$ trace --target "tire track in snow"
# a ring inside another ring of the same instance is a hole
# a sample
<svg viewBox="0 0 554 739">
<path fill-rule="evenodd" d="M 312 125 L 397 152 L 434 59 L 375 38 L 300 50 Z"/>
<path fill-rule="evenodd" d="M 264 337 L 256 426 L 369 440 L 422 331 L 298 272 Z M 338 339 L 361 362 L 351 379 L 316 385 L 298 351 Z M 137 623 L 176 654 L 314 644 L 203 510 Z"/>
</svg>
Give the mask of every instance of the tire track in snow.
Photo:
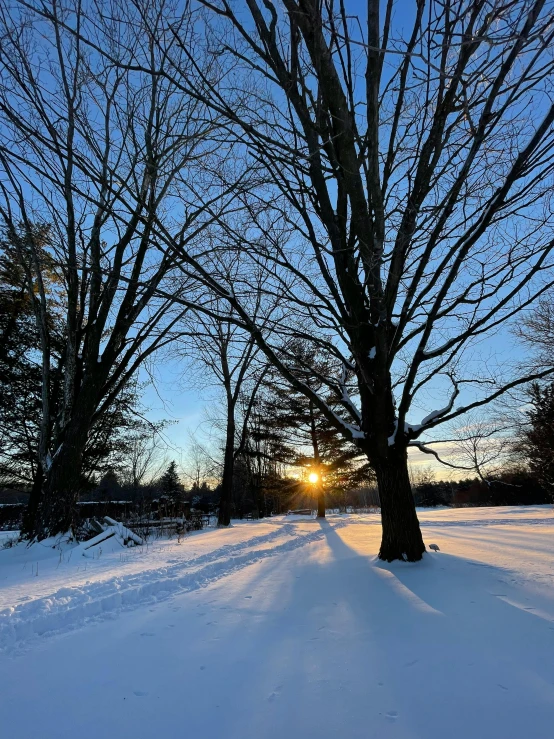
<svg viewBox="0 0 554 739">
<path fill-rule="evenodd" d="M 0 611 L 0 651 L 19 649 L 40 638 L 61 634 L 81 627 L 88 623 L 112 618 L 121 612 L 168 599 L 173 596 L 205 587 L 248 566 L 268 558 L 289 552 L 324 538 L 326 532 L 321 529 L 294 537 L 295 526 L 286 524 L 272 532 L 235 545 L 227 545 L 197 557 L 171 566 L 147 570 L 137 574 L 112 578 L 79 586 L 62 588 L 51 594 Z M 282 534 L 291 535 L 291 539 L 275 546 L 252 550 L 253 546 L 268 543 Z M 335 530 L 348 524 L 345 520 L 331 525 Z"/>
<path fill-rule="evenodd" d="M 183 557 L 187 552 L 186 543 L 179 558 L 166 559 L 164 564 L 156 563 L 149 555 L 149 544 L 142 548 L 139 556 L 143 558 L 145 570 L 166 571 L 169 576 L 173 570 L 180 571 L 184 566 L 193 567 L 227 556 L 231 556 L 246 549 L 261 545 L 285 536 L 293 536 L 296 532 L 295 526 L 288 522 L 283 525 L 274 527 L 274 530 L 233 544 L 225 544 L 217 548 L 187 559 Z M 14 603 L 16 597 L 20 595 L 21 583 L 17 583 L 2 590 L 3 602 L 0 602 L 0 622 L 3 613 L 12 612 L 8 605 L 6 598 L 13 591 Z M 103 561 L 100 570 L 93 572 L 97 584 L 113 580 L 114 565 L 112 561 L 106 568 Z M 64 553 L 68 561 L 71 559 L 76 560 L 83 554 L 83 549 L 80 545 Z M 47 592 L 43 592 L 24 599 L 33 603 L 51 595 L 52 591 Z M 68 585 L 63 587 L 64 590 L 80 590 L 83 585 Z M 135 571 L 128 575 L 120 575 L 119 577 L 133 578 L 143 575 L 144 571 L 139 574 Z M 59 588 L 64 584 L 56 577 Z M 196 535 L 192 540 L 193 546 L 196 539 Z M 49 588 L 56 587 L 53 582 Z M 46 588 L 48 588 L 48 581 L 45 582 Z M 97 548 L 102 550 L 102 544 Z M 139 551 L 135 549 L 133 553 Z"/>
</svg>

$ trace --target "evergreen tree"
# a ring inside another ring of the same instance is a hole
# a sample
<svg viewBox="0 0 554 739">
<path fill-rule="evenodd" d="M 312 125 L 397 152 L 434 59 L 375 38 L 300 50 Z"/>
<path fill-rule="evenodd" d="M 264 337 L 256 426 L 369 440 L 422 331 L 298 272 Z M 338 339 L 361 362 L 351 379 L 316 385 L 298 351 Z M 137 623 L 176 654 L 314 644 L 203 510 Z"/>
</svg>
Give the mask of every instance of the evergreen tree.
<svg viewBox="0 0 554 739">
<path fill-rule="evenodd" d="M 175 461 L 172 461 L 165 472 L 159 480 L 159 486 L 162 497 L 174 503 L 182 502 L 184 497 L 184 488 L 180 480 Z"/>
<path fill-rule="evenodd" d="M 241 479 L 239 484 L 234 484 L 234 505 L 238 516 L 251 511 L 261 518 L 273 512 L 283 512 L 291 507 L 290 503 L 293 493 L 289 485 L 282 485 L 284 478 L 284 471 L 291 452 L 284 433 L 268 412 L 267 401 L 269 390 L 264 386 L 249 415 L 243 447 L 237 463 L 237 472 Z"/>
<path fill-rule="evenodd" d="M 531 408 L 527 413 L 530 425 L 523 433 L 520 444 L 520 450 L 527 459 L 531 471 L 546 488 L 554 492 L 554 382 L 542 387 L 535 383 L 530 388 L 530 393 Z"/>
<path fill-rule="evenodd" d="M 2 239 L 0 243 L 0 478 L 8 484 L 17 485 L 31 485 L 37 473 L 38 449 L 38 437 L 41 419 L 41 373 L 38 332 L 35 317 L 35 300 L 28 290 L 25 271 L 14 245 L 10 239 Z M 63 339 L 59 324 L 57 311 L 53 311 L 49 319 L 49 326 L 52 353 L 55 359 L 50 376 L 50 393 L 54 404 L 59 394 Z M 37 257 L 43 266 L 44 289 L 50 294 L 55 294 L 57 278 L 51 259 L 44 249 L 48 236 L 48 226 L 34 226 L 33 234 L 37 247 Z"/>
<path fill-rule="evenodd" d="M 267 378 L 263 412 L 264 422 L 269 434 L 280 434 L 280 457 L 288 464 L 316 474 L 317 478 L 310 493 L 317 496 L 318 517 L 325 517 L 326 503 L 346 509 L 348 490 L 367 483 L 372 473 L 366 457 L 349 441 L 334 428 L 310 399 L 281 380 L 275 372 Z M 333 370 L 307 342 L 294 342 L 287 350 L 295 365 L 298 377 L 320 392 L 323 386 L 314 375 L 313 370 L 321 377 L 330 375 Z M 337 404 L 337 397 L 328 397 L 327 402 L 331 408 Z"/>
<path fill-rule="evenodd" d="M 36 482 L 40 427 L 42 419 L 42 377 L 37 326 L 34 314 L 34 303 L 26 284 L 25 269 L 12 242 L 7 238 L 0 241 L 0 479 L 4 484 L 28 487 Z M 140 387 L 132 378 L 103 410 L 95 416 L 88 434 L 82 459 L 81 487 L 87 486 L 112 469 L 122 469 L 136 437 L 164 425 L 145 422 L 140 404 Z M 62 387 L 65 355 L 64 350 L 63 305 L 53 298 L 54 307 L 49 315 L 50 348 L 52 359 L 50 382 L 51 434 L 60 424 Z M 48 295 L 57 295 L 59 278 L 51 258 L 41 246 L 47 244 L 48 226 L 42 225 L 34 228 L 35 241 L 39 248 L 38 256 L 43 266 L 42 273 Z"/>
<path fill-rule="evenodd" d="M 100 481 L 97 491 L 97 495 L 100 500 L 107 501 L 111 501 L 118 500 L 121 487 L 117 474 L 114 469 L 108 469 Z"/>
</svg>

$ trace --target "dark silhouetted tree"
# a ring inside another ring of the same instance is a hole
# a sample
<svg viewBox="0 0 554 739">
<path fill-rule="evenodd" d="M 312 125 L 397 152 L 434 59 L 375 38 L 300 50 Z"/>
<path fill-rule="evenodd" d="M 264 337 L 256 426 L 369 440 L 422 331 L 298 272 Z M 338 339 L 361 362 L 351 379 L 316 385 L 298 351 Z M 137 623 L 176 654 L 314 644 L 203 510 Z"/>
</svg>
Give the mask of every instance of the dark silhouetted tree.
<svg viewBox="0 0 554 739">
<path fill-rule="evenodd" d="M 529 396 L 531 408 L 526 411 L 529 420 L 529 424 L 522 432 L 518 446 L 520 451 L 526 459 L 530 469 L 544 487 L 554 496 L 554 383 L 543 386 L 535 383 L 530 387 Z"/>
<path fill-rule="evenodd" d="M 184 487 L 181 482 L 180 479 L 175 461 L 172 461 L 165 472 L 160 479 L 158 484 L 161 496 L 174 504 L 182 503 L 184 498 Z"/>
</svg>

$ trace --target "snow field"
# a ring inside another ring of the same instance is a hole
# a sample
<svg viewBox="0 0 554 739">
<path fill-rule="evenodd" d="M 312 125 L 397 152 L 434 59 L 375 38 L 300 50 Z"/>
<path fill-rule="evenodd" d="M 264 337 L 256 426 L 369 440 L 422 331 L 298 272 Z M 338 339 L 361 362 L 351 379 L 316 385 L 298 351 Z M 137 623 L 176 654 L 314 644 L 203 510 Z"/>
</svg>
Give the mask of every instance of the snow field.
<svg viewBox="0 0 554 739">
<path fill-rule="evenodd" d="M 105 551 L 83 571 L 83 562 L 59 554 L 40 559 L 38 577 L 22 567 L 23 551 L 0 551 L 0 593 L 3 600 L 0 665 L 0 736 L 21 739 L 145 737 L 217 739 L 406 739 L 440 737 L 447 739 L 551 739 L 554 722 L 554 514 L 549 507 L 443 510 L 420 512 L 425 543 L 437 543 L 442 551 L 426 555 L 422 563 L 385 565 L 375 560 L 380 534 L 377 516 L 335 516 L 322 523 L 283 518 L 194 534 L 178 545 L 167 541 L 142 554 Z"/>
<path fill-rule="evenodd" d="M 27 594 L 18 598 L 22 602 L 0 609 L 0 649 L 18 647 L 32 639 L 66 631 L 82 626 L 89 621 L 112 617 L 121 611 L 165 599 L 174 594 L 197 589 L 262 559 L 279 555 L 323 538 L 321 528 L 295 535 L 295 527 L 290 523 L 273 528 L 269 533 L 253 536 L 245 541 L 226 545 L 191 558 L 167 559 L 163 567 L 146 568 L 126 574 L 89 580 L 79 585 L 62 587 L 49 594 L 31 598 Z M 177 545 L 172 542 L 163 542 L 158 548 L 172 552 Z M 114 555 L 127 553 L 114 543 L 110 554 Z M 21 583 L 7 592 L 13 598 L 21 588 Z M 79 558 L 80 548 L 76 546 L 77 553 L 72 561 L 82 564 Z M 342 527 L 347 522 L 337 522 L 336 526 Z M 31 577 L 35 571 L 31 563 Z"/>
</svg>

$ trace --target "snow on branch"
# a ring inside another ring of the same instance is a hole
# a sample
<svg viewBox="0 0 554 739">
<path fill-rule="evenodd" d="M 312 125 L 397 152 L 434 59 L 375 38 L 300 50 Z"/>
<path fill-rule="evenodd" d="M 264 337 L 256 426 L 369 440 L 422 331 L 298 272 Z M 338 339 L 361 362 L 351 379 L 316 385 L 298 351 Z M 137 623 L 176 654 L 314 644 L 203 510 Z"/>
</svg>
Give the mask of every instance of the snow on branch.
<svg viewBox="0 0 554 739">
<path fill-rule="evenodd" d="M 449 375 L 454 387 L 452 394 L 448 403 L 444 408 L 433 411 L 423 418 L 419 424 L 412 425 L 405 423 L 405 433 L 414 438 L 418 436 L 428 427 L 435 425 L 436 421 L 451 412 L 455 401 L 459 394 L 459 382 L 455 380 L 453 376 Z"/>
<path fill-rule="evenodd" d="M 359 425 L 361 422 L 361 416 L 360 412 L 349 396 L 346 384 L 347 378 L 347 368 L 345 363 L 343 361 L 341 376 L 339 383 L 341 393 L 340 402 L 349 410 L 353 417 Z"/>
</svg>

